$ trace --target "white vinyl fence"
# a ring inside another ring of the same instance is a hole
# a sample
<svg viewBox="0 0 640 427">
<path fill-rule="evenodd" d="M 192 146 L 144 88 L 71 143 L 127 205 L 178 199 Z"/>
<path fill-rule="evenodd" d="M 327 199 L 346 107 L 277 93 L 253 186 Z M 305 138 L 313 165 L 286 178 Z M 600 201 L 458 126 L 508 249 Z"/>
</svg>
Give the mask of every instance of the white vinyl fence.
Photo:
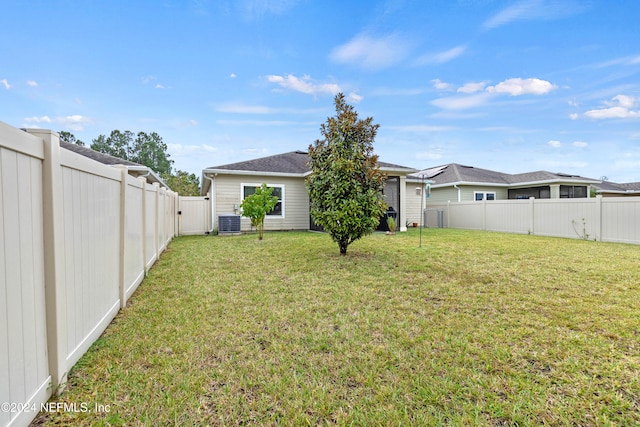
<svg viewBox="0 0 640 427">
<path fill-rule="evenodd" d="M 426 223 L 433 227 L 436 222 L 435 215 L 438 209 L 444 212 L 444 226 L 450 228 L 470 229 L 546 236 L 584 239 L 601 241 L 640 244 L 640 197 L 606 197 L 598 196 L 594 198 L 574 199 L 542 199 L 451 202 L 444 204 L 429 204 Z"/>
<path fill-rule="evenodd" d="M 26 426 L 36 415 L 41 406 L 64 382 L 69 370 L 106 328 L 140 283 L 148 270 L 176 233 L 177 218 L 177 194 L 155 185 L 150 185 L 142 178 L 132 178 L 125 168 L 109 167 L 59 147 L 58 135 L 50 131 L 31 130 L 27 133 L 0 122 L 0 405 L 0 426 Z"/>
</svg>

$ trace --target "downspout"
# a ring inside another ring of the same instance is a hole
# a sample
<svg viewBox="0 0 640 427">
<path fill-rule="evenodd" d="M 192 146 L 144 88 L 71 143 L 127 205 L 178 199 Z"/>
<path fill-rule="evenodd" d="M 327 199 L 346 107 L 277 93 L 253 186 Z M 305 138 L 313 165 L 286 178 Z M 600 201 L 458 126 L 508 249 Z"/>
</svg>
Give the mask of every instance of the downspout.
<svg viewBox="0 0 640 427">
<path fill-rule="evenodd" d="M 204 178 L 209 180 L 210 182 L 210 188 L 211 210 L 211 227 L 207 234 L 211 234 L 213 231 L 215 227 L 215 223 L 214 218 L 215 218 L 214 211 L 214 184 L 215 174 L 213 178 L 209 177 L 207 174 L 203 174 Z"/>
<path fill-rule="evenodd" d="M 461 189 L 457 186 L 459 185 L 454 184 L 453 187 L 457 190 L 458 196 L 458 200 L 456 201 L 461 202 Z"/>
</svg>

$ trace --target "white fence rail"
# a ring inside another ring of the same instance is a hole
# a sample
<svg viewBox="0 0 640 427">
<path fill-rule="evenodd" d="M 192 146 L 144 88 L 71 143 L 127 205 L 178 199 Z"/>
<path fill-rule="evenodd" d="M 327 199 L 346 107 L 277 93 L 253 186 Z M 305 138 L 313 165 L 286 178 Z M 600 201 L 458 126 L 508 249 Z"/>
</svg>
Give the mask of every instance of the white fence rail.
<svg viewBox="0 0 640 427">
<path fill-rule="evenodd" d="M 40 407 L 65 380 L 68 371 L 102 333 L 142 280 L 146 272 L 176 233 L 177 194 L 129 176 L 126 170 L 103 165 L 80 155 L 60 148 L 57 133 L 33 130 L 28 133 L 0 123 L 0 403 L 7 404 L 0 408 L 0 426 L 27 426 L 37 413 L 31 409 Z"/>
<path fill-rule="evenodd" d="M 640 244 L 640 197 L 606 197 L 598 196 L 594 198 L 574 199 L 545 199 L 451 202 L 444 204 L 430 204 L 427 213 L 427 224 L 431 226 L 436 223 L 435 214 L 438 209 L 444 210 L 444 226 L 450 228 L 470 229 L 569 238 L 575 238 L 601 241 Z"/>
</svg>

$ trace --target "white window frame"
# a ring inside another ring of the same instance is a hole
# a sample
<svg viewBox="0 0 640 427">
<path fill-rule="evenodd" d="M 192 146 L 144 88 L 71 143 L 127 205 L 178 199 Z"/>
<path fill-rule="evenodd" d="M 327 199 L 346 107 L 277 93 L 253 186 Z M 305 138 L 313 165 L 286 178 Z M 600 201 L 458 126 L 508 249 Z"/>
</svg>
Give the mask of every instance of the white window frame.
<svg viewBox="0 0 640 427">
<path fill-rule="evenodd" d="M 495 192 L 485 191 L 474 191 L 474 201 L 481 201 L 485 200 L 490 201 L 487 197 L 489 194 L 493 195 L 493 199 L 491 200 L 496 200 L 496 194 Z M 477 199 L 477 195 L 480 194 L 482 194 L 482 199 Z"/>
<path fill-rule="evenodd" d="M 281 207 L 281 215 L 273 215 L 267 214 L 265 217 L 265 221 L 272 219 L 280 219 L 285 218 L 285 184 L 268 183 L 267 181 L 266 186 L 270 188 L 281 188 L 281 196 L 279 200 Z M 243 201 L 244 199 L 244 191 L 245 187 L 251 187 L 255 188 L 259 187 L 264 183 L 241 183 L 240 188 L 240 200 Z"/>
</svg>

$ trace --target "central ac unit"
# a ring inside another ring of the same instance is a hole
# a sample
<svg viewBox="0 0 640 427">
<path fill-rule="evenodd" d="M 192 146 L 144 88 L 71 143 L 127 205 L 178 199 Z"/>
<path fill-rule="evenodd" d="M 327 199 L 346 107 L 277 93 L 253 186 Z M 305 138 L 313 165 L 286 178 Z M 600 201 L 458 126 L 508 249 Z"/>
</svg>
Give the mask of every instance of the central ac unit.
<svg viewBox="0 0 640 427">
<path fill-rule="evenodd" d="M 240 215 L 219 215 L 218 218 L 218 232 L 223 234 L 224 233 L 240 233 L 241 224 L 240 219 L 241 219 Z"/>
</svg>

